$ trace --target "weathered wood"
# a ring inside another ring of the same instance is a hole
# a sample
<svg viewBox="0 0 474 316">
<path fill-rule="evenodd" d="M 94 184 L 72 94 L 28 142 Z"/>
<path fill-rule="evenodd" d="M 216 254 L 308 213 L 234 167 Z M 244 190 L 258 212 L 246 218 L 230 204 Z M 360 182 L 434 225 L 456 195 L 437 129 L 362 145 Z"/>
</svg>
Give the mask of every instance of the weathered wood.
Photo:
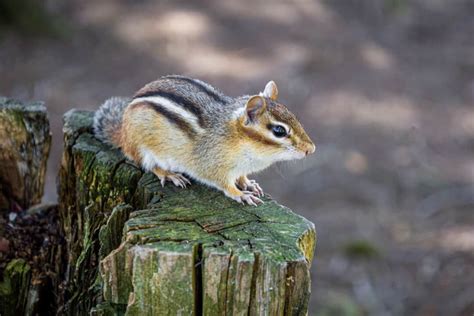
<svg viewBox="0 0 474 316">
<path fill-rule="evenodd" d="M 195 183 L 187 189 L 179 189 L 169 185 L 163 188 L 153 174 L 143 172 L 131 162 L 127 161 L 119 151 L 100 142 L 91 134 L 92 113 L 72 110 L 65 115 L 65 149 L 60 172 L 60 205 L 62 222 L 66 236 L 69 259 L 66 280 L 64 313 L 69 314 L 128 315 L 306 315 L 310 291 L 309 269 L 313 255 L 315 242 L 315 231 L 312 223 L 266 197 L 264 204 L 257 207 L 243 206 L 225 197 L 222 193 Z"/>
<path fill-rule="evenodd" d="M 46 110 L 42 103 L 22 103 L 18 101 L 0 97 L 0 291 L 0 315 L 36 315 L 55 310 L 57 305 L 55 293 L 61 282 L 60 273 L 62 262 L 61 252 L 62 240 L 57 222 L 57 207 L 51 204 L 39 204 L 43 193 L 47 160 L 51 143 L 51 138 Z"/>
<path fill-rule="evenodd" d="M 46 109 L 42 102 L 30 103 L 21 103 L 15 100 L 0 97 L 0 210 L 25 209 L 40 202 L 43 194 L 46 167 L 51 141 L 51 137 Z"/>
</svg>

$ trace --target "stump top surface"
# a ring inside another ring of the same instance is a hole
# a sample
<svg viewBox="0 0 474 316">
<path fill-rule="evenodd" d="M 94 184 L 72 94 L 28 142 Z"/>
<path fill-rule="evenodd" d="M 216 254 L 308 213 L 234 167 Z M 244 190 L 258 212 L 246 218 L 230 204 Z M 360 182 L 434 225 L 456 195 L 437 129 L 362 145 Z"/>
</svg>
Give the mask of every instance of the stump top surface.
<svg viewBox="0 0 474 316">
<path fill-rule="evenodd" d="M 312 251 L 301 249 L 304 237 L 310 231 L 314 230 L 313 224 L 272 200 L 265 198 L 265 203 L 257 207 L 240 205 L 224 196 L 221 192 L 194 183 L 187 189 L 180 189 L 172 187 L 161 189 L 157 192 L 159 196 L 158 201 L 148 205 L 148 209 L 132 212 L 125 226 L 124 231 L 128 242 L 134 244 L 144 244 L 159 241 L 194 242 L 232 249 L 260 252 L 273 256 L 274 260 L 288 261 L 293 260 L 300 260 L 302 255 L 310 262 L 312 258 Z M 149 185 L 158 185 L 158 182 L 152 174 L 145 174 L 142 180 L 149 181 Z"/>
<path fill-rule="evenodd" d="M 31 102 L 29 103 L 21 102 L 17 100 L 0 96 L 0 111 L 5 110 L 13 110 L 25 113 L 29 113 L 29 114 L 37 112 L 46 113 L 46 107 L 45 107 L 43 102 L 37 101 L 39 102 Z"/>
</svg>

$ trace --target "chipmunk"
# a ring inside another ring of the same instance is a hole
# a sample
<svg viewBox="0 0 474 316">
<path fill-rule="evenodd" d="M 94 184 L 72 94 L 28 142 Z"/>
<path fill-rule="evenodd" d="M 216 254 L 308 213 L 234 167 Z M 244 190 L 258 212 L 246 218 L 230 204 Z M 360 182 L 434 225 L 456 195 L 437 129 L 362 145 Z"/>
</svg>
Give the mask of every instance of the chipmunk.
<svg viewBox="0 0 474 316">
<path fill-rule="evenodd" d="M 259 197 L 263 196 L 263 191 L 256 181 L 247 179 L 247 175 L 263 170 L 275 162 L 302 158 L 315 151 L 315 146 L 295 116 L 283 105 L 277 102 L 278 92 L 276 84 L 272 81 L 268 82 L 263 91 L 253 96 L 246 95 L 235 98 L 227 96 L 212 86 L 200 80 L 182 76 L 172 75 L 163 77 L 146 85 L 131 98 L 121 98 L 115 97 L 107 100 L 96 113 L 94 119 L 94 132 L 99 139 L 120 148 L 127 157 L 139 164 L 142 168 L 155 174 L 164 186 L 166 181 L 171 181 L 174 185 L 185 188 L 190 182 L 185 175 L 219 190 L 238 202 L 255 206 L 263 202 Z"/>
</svg>

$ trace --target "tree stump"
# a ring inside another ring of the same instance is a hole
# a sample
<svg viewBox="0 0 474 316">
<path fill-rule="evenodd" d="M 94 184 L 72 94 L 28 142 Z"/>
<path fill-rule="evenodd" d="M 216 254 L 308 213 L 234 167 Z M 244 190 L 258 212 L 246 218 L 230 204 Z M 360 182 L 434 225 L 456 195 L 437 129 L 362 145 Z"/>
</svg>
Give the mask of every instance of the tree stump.
<svg viewBox="0 0 474 316">
<path fill-rule="evenodd" d="M 43 194 L 46 165 L 51 143 L 51 138 L 46 110 L 42 103 L 24 103 L 14 100 L 0 97 L 0 315 L 43 315 L 56 309 L 56 291 L 61 281 L 59 272 L 62 262 L 61 239 L 57 218 L 57 209 L 55 205 L 38 205 Z"/>
<path fill-rule="evenodd" d="M 124 158 L 120 151 L 102 143 L 93 136 L 91 128 L 93 112 L 71 110 L 65 115 L 64 130 L 65 147 L 60 169 L 60 215 L 67 244 L 68 264 L 65 273 L 64 306 L 61 312 L 67 314 L 123 315 L 306 315 L 310 291 L 310 269 L 315 243 L 315 230 L 313 224 L 267 197 L 264 204 L 257 207 L 243 206 L 227 198 L 220 192 L 195 183 L 186 189 L 179 189 L 169 184 L 163 188 L 153 174 L 143 172 L 136 165 Z"/>
<path fill-rule="evenodd" d="M 43 194 L 44 184 L 44 179 L 51 141 L 51 137 L 46 109 L 42 102 L 24 104 L 14 100 L 0 97 L 0 210 L 25 209 L 40 202 Z"/>
</svg>

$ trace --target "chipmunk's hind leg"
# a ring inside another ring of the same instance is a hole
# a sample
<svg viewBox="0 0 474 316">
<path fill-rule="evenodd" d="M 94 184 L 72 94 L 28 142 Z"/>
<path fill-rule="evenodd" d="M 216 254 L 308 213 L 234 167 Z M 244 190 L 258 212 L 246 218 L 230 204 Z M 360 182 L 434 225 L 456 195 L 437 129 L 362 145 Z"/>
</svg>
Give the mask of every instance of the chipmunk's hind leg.
<svg viewBox="0 0 474 316">
<path fill-rule="evenodd" d="M 186 188 L 186 185 L 190 185 L 191 183 L 186 177 L 179 173 L 176 173 L 162 169 L 158 167 L 154 167 L 156 168 L 153 168 L 153 172 L 160 180 L 162 186 L 164 187 L 165 184 L 167 180 L 172 182 L 175 186 L 183 188 Z"/>
</svg>

